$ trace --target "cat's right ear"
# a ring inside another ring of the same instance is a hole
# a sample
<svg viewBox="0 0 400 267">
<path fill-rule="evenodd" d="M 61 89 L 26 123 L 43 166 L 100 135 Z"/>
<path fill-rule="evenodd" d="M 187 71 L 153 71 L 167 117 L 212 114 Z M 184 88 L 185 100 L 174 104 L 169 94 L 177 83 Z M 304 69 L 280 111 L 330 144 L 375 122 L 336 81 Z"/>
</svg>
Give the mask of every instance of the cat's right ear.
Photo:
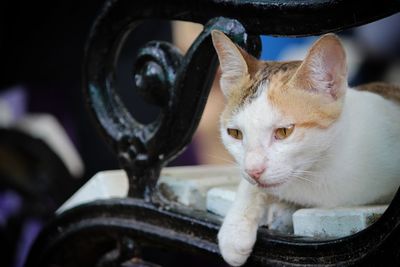
<svg viewBox="0 0 400 267">
<path fill-rule="evenodd" d="M 222 76 L 221 74 L 220 84 L 222 91 L 225 96 L 229 95 L 231 91 L 238 87 L 238 86 L 244 78 L 248 77 L 249 72 L 248 70 L 248 66 L 245 59 L 242 54 L 239 47 L 238 47 L 221 31 L 214 30 L 211 32 L 213 44 L 216 50 L 219 59 Z"/>
</svg>

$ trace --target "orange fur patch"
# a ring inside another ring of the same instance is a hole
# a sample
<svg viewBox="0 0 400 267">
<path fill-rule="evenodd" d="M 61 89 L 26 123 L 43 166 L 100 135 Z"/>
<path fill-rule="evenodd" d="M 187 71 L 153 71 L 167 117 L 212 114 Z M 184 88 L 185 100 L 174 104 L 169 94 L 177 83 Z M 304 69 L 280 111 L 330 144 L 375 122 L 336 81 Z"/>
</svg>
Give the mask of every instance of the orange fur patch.
<svg viewBox="0 0 400 267">
<path fill-rule="evenodd" d="M 227 105 L 221 117 L 223 124 L 227 122 L 236 110 L 255 94 L 261 82 L 268 81 L 268 89 L 267 96 L 269 102 L 280 111 L 283 115 L 291 118 L 297 127 L 312 128 L 310 127 L 326 128 L 331 124 L 340 116 L 343 103 L 343 97 L 335 101 L 313 92 L 307 88 L 307 81 L 300 76 L 293 79 L 299 67 L 301 62 L 297 61 L 287 62 L 260 62 L 259 68 L 256 72 L 243 78 L 237 88 L 234 89 L 227 100 Z"/>
<path fill-rule="evenodd" d="M 222 119 L 224 123 L 232 116 L 235 111 L 249 101 L 256 95 L 258 90 L 260 90 L 260 85 L 265 81 L 270 81 L 276 75 L 281 75 L 285 73 L 290 73 L 297 69 L 301 62 L 300 61 L 282 62 L 276 62 L 260 61 L 248 55 L 246 57 L 246 53 L 241 50 L 246 61 L 249 67 L 249 74 L 241 79 L 237 86 L 232 90 L 227 100 L 227 104 L 225 109 L 222 115 Z"/>
<path fill-rule="evenodd" d="M 295 79 L 291 79 L 287 76 L 291 75 L 286 73 L 282 75 L 276 75 L 269 81 L 269 88 L 267 96 L 269 102 L 283 114 L 291 118 L 297 127 L 304 127 L 308 128 L 313 127 L 324 128 L 328 127 L 340 116 L 343 103 L 343 98 L 336 100 L 332 100 L 320 94 L 311 91 L 304 87 L 305 85 L 298 82 L 299 81 L 306 82 L 298 77 Z"/>
<path fill-rule="evenodd" d="M 370 92 L 375 93 L 389 100 L 396 101 L 394 102 L 400 103 L 400 86 L 396 85 L 389 84 L 381 82 L 373 82 L 375 83 L 370 83 L 356 87 L 355 89 L 362 91 L 366 91 Z"/>
<path fill-rule="evenodd" d="M 334 34 L 327 34 L 314 43 L 303 61 L 296 71 L 288 72 L 282 75 L 275 75 L 269 82 L 268 101 L 285 115 L 291 117 L 296 125 L 302 127 L 314 127 L 325 128 L 330 126 L 341 114 L 346 89 L 347 69 L 345 57 L 345 53 L 339 39 Z"/>
</svg>

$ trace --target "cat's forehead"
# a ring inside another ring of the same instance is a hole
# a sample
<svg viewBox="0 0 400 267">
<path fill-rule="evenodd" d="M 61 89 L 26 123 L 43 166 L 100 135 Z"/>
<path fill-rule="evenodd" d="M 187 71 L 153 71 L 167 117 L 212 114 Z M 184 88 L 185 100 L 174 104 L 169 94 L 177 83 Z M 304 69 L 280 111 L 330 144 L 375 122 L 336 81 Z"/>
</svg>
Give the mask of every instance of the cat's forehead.
<svg viewBox="0 0 400 267">
<path fill-rule="evenodd" d="M 241 113 L 251 113 L 264 108 L 270 108 L 267 102 L 268 102 L 267 93 L 270 87 L 278 87 L 286 83 L 294 74 L 297 69 L 300 65 L 302 61 L 278 62 L 263 61 L 258 64 L 257 68 L 252 68 L 253 70 L 248 78 L 248 81 L 244 83 L 241 87 L 234 91 L 228 96 L 227 105 L 223 114 L 223 119 L 226 120 Z"/>
<path fill-rule="evenodd" d="M 279 111 L 269 103 L 267 96 L 268 87 L 268 83 L 266 82 L 261 84 L 260 84 L 257 95 L 253 99 L 242 106 L 233 117 L 233 118 L 238 125 L 245 128 L 256 129 L 264 128 L 265 129 L 273 127 L 278 124 L 279 124 L 285 119 Z"/>
<path fill-rule="evenodd" d="M 266 80 L 272 81 L 276 79 L 290 79 L 294 74 L 298 68 L 301 64 L 301 61 L 286 61 L 282 62 L 270 61 L 262 61 L 262 62 L 258 71 L 261 79 Z"/>
<path fill-rule="evenodd" d="M 261 93 L 260 90 L 264 90 L 266 84 L 279 84 L 287 82 L 294 74 L 297 69 L 300 65 L 302 61 L 275 62 L 265 61 L 260 61 L 257 67 L 252 67 L 248 78 L 242 85 L 242 86 L 232 91 L 228 98 L 228 106 L 232 106 L 232 110 L 236 108 L 244 105 L 250 102 L 257 97 Z"/>
</svg>

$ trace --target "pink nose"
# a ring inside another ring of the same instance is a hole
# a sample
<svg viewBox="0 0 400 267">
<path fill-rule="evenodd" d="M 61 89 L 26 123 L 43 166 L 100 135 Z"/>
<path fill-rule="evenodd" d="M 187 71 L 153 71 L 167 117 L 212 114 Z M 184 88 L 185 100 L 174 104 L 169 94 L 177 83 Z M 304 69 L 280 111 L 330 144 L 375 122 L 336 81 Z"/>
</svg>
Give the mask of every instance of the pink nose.
<svg viewBox="0 0 400 267">
<path fill-rule="evenodd" d="M 258 180 L 264 172 L 266 168 L 264 167 L 259 167 L 261 168 L 251 169 L 246 169 L 246 173 L 253 179 Z"/>
</svg>

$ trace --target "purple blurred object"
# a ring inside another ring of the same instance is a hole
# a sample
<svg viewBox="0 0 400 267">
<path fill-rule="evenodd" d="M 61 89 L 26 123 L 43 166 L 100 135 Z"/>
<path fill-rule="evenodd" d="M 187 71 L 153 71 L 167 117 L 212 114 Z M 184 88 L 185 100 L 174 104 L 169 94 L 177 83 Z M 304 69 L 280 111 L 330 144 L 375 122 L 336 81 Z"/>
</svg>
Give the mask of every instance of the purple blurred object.
<svg viewBox="0 0 400 267">
<path fill-rule="evenodd" d="M 18 213 L 21 208 L 22 202 L 22 201 L 19 195 L 12 191 L 7 190 L 7 191 L 0 192 L 0 227 L 2 227 L 6 226 L 9 217 L 13 216 L 13 215 Z"/>
<path fill-rule="evenodd" d="M 22 86 L 15 86 L 0 93 L 0 99 L 1 99 L 6 102 L 11 110 L 12 116 L 12 120 L 14 121 L 22 117 L 26 113 L 27 109 L 27 93 L 26 89 Z"/>
<path fill-rule="evenodd" d="M 42 227 L 42 223 L 39 219 L 29 218 L 25 223 L 19 239 L 14 266 L 15 267 L 23 267 L 27 257 L 30 249 L 34 241 L 38 235 Z"/>
</svg>

